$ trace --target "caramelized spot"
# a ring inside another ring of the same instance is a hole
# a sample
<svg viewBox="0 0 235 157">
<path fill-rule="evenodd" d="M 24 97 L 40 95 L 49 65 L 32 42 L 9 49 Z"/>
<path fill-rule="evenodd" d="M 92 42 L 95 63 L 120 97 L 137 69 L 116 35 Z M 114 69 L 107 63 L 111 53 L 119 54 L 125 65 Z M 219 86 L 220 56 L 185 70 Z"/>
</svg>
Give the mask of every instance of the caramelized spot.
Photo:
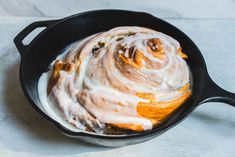
<svg viewBox="0 0 235 157">
<path fill-rule="evenodd" d="M 159 59 L 164 60 L 165 58 L 165 52 L 163 51 L 161 51 L 157 53 L 152 53 L 153 56 Z"/>
<path fill-rule="evenodd" d="M 143 57 L 144 56 L 142 52 L 137 49 L 135 51 L 133 60 L 135 64 L 139 65 L 141 68 L 143 65 L 142 63 Z"/>
<path fill-rule="evenodd" d="M 182 52 L 182 48 L 181 47 L 177 49 L 177 54 L 181 56 L 181 58 L 186 59 L 189 57 L 184 53 Z"/>
<path fill-rule="evenodd" d="M 127 134 L 136 133 L 132 130 L 129 130 L 124 128 L 120 128 L 111 124 L 106 124 L 106 127 L 104 129 L 104 134 L 109 135 L 120 135 Z"/>
<path fill-rule="evenodd" d="M 148 45 L 152 52 L 152 55 L 155 57 L 163 60 L 165 57 L 164 47 L 159 38 L 152 38 L 147 41 L 147 45 Z"/>
<path fill-rule="evenodd" d="M 125 106 L 123 103 L 119 102 L 118 101 L 118 105 L 121 106 Z"/>
<path fill-rule="evenodd" d="M 164 47 L 159 38 L 152 38 L 148 40 L 147 43 L 149 47 L 150 47 L 153 52 L 158 52 L 164 49 Z"/>
<path fill-rule="evenodd" d="M 140 116 L 144 117 L 152 121 L 154 125 L 155 125 L 163 120 L 168 116 L 184 102 L 188 99 L 191 94 L 191 91 L 186 91 L 182 96 L 177 99 L 171 101 L 165 102 L 139 102 L 137 105 L 137 109 L 136 107 L 137 112 Z"/>
<path fill-rule="evenodd" d="M 123 62 L 136 68 L 140 68 L 138 65 L 134 64 L 133 60 L 132 62 L 131 59 L 124 56 L 124 54 L 119 54 L 119 57 Z"/>
<path fill-rule="evenodd" d="M 72 70 L 72 64 L 68 64 L 70 63 L 64 65 L 64 70 L 68 72 Z"/>
<path fill-rule="evenodd" d="M 123 54 L 125 53 L 119 54 L 119 57 L 123 62 L 136 68 L 141 68 L 143 65 L 142 61 L 143 59 L 143 55 L 144 57 L 143 53 L 134 47 L 131 47 L 131 48 L 127 50 L 126 48 L 122 49 L 122 51 L 127 52 L 125 51 L 129 52 L 129 57 L 127 57 Z"/>
<path fill-rule="evenodd" d="M 71 72 L 73 67 L 74 66 L 70 63 L 66 63 L 60 60 L 57 60 L 54 65 L 53 68 L 51 77 L 50 77 L 48 86 L 47 91 L 48 96 L 50 92 L 54 85 L 56 84 L 60 77 L 60 71 L 62 70 L 67 72 Z"/>
<path fill-rule="evenodd" d="M 136 97 L 137 96 L 141 98 L 149 100 L 151 102 L 156 102 L 156 99 L 154 94 L 150 93 L 136 93 Z"/>
<path fill-rule="evenodd" d="M 139 132 L 144 131 L 144 129 L 141 125 L 137 124 L 133 124 L 129 123 L 131 124 L 125 123 L 112 123 L 111 125 L 121 128 L 127 129 Z"/>
<path fill-rule="evenodd" d="M 187 82 L 184 86 L 179 89 L 178 90 L 178 91 L 183 92 L 189 89 L 190 88 L 190 84 L 188 83 Z"/>
</svg>

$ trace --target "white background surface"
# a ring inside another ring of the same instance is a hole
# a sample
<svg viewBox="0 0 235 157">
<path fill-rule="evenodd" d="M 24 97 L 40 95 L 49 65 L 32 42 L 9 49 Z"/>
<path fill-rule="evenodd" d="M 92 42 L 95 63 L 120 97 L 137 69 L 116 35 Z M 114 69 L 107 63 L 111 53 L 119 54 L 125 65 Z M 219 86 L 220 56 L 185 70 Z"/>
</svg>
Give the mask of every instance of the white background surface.
<svg viewBox="0 0 235 157">
<path fill-rule="evenodd" d="M 235 18 L 234 9 L 235 11 L 235 0 L 144 0 L 82 0 L 0 0 L 0 15 L 7 16 L 43 16 L 48 17 L 67 16 L 79 12 L 94 9 L 103 9 L 107 8 L 124 9 L 132 9 L 145 11 L 154 13 L 160 17 L 175 18 Z"/>
<path fill-rule="evenodd" d="M 119 148 L 105 148 L 86 144 L 75 139 L 68 138 L 61 134 L 50 124 L 39 115 L 29 104 L 23 94 L 19 82 L 18 73 L 20 57 L 13 43 L 13 39 L 17 33 L 33 21 L 48 19 L 46 16 L 63 16 L 89 9 L 100 8 L 128 8 L 136 10 L 144 10 L 163 18 L 178 27 L 191 37 L 201 50 L 207 63 L 209 72 L 211 76 L 220 86 L 235 93 L 235 65 L 234 61 L 235 57 L 234 47 L 235 39 L 235 17 L 234 1 L 205 1 L 200 3 L 200 7 L 193 1 L 180 0 L 177 4 L 173 4 L 168 0 L 165 3 L 156 1 L 143 2 L 137 1 L 134 4 L 118 1 L 113 2 L 104 0 L 99 3 L 96 1 L 72 1 L 68 2 L 59 1 L 55 3 L 51 0 L 46 4 L 41 2 L 25 0 L 13 1 L 14 0 L 6 1 L 0 0 L 0 156 L 6 157 L 51 156 L 116 156 L 120 157 L 135 156 L 158 156 L 181 157 L 214 156 L 235 157 L 235 108 L 221 103 L 207 103 L 197 108 L 188 118 L 178 125 L 161 136 L 145 143 Z M 44 14 L 37 14 L 34 12 L 35 8 Z M 45 16 L 44 18 L 40 17 L 24 17 L 27 16 Z M 15 4 L 17 9 L 12 11 Z"/>
</svg>

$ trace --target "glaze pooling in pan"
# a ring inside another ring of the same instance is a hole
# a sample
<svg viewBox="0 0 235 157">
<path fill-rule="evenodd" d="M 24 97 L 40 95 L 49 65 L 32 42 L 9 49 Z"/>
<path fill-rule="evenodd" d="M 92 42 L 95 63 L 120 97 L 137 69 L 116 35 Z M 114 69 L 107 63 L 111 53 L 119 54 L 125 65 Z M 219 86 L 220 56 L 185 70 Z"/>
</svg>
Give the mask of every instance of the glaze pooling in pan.
<svg viewBox="0 0 235 157">
<path fill-rule="evenodd" d="M 180 45 L 176 40 L 160 32 L 145 28 L 144 27 L 117 27 L 105 32 L 99 33 L 86 38 L 74 44 L 63 56 L 58 58 L 52 63 L 53 67 L 49 72 L 43 74 L 39 81 L 39 96 L 44 109 L 50 116 L 67 128 L 74 131 L 91 131 L 101 135 L 104 129 L 109 125 L 124 129 L 135 131 L 143 131 L 150 130 L 160 123 L 176 109 L 188 99 L 191 94 L 192 82 L 190 75 L 190 71 L 186 62 L 187 55 L 182 52 Z"/>
</svg>

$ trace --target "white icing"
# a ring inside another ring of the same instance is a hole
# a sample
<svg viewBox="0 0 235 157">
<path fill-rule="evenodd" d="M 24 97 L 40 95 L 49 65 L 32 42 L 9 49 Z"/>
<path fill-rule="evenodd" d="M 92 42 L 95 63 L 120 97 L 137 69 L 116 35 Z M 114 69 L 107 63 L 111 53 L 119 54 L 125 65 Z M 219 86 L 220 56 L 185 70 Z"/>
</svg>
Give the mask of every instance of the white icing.
<svg viewBox="0 0 235 157">
<path fill-rule="evenodd" d="M 180 44 L 174 39 L 160 32 L 140 27 L 117 27 L 106 32 L 94 35 L 76 43 L 61 55 L 58 59 L 78 65 L 79 74 L 75 69 L 70 73 L 64 71 L 60 71 L 60 79 L 53 88 L 48 98 L 47 91 L 48 79 L 51 75 L 51 71 L 43 74 L 39 81 L 38 90 L 41 103 L 47 114 L 66 128 L 73 131 L 85 131 L 85 123 L 91 127 L 95 132 L 101 134 L 106 123 L 116 123 L 139 124 L 146 130 L 152 129 L 152 125 L 151 121 L 138 115 L 136 108 L 138 102 L 147 102 L 147 100 L 140 98 L 135 95 L 136 92 L 143 93 L 154 93 L 157 101 L 168 101 L 176 99 L 183 94 L 177 90 L 190 81 L 190 74 L 189 69 L 186 63 L 177 53 L 177 49 L 180 48 Z M 115 49 L 121 44 L 130 47 L 135 46 L 138 50 L 142 51 L 145 57 L 149 59 L 152 63 L 158 63 L 159 67 L 146 68 L 147 63 L 143 62 L 144 67 L 138 69 L 134 68 L 122 67 L 133 75 L 133 77 L 126 77 L 116 64 L 116 62 L 120 62 L 117 55 L 123 53 L 125 57 L 131 57 L 128 53 Z M 147 50 L 147 40 L 152 38 L 159 38 L 164 46 L 166 57 L 164 60 L 155 57 Z M 105 42 L 105 46 L 100 49 L 97 56 L 92 54 L 92 50 L 100 41 Z M 114 83 L 116 81 L 121 85 L 126 86 L 123 90 L 113 85 L 110 81 Z M 130 36 L 124 35 L 134 31 L 135 34 Z M 118 41 L 115 40 L 121 37 L 125 39 Z"/>
</svg>

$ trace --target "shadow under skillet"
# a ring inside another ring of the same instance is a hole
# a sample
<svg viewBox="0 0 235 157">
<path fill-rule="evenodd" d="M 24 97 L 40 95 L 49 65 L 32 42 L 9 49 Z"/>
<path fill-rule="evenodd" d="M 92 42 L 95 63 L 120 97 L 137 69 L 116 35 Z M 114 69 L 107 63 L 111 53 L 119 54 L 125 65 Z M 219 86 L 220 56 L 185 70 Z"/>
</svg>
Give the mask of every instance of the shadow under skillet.
<svg viewBox="0 0 235 157">
<path fill-rule="evenodd" d="M 233 114 L 235 110 L 234 107 L 228 105 L 223 103 L 213 102 L 209 103 L 207 103 L 203 104 L 196 109 L 189 117 L 188 119 L 191 119 L 191 122 L 198 121 L 201 123 L 201 128 L 203 125 L 207 129 L 221 137 L 226 137 L 230 136 L 231 137 L 235 137 L 235 131 L 234 133 L 235 127 L 235 115 Z"/>
<path fill-rule="evenodd" d="M 92 145 L 63 135 L 54 127 L 50 124 L 34 110 L 26 99 L 21 88 L 19 80 L 19 70 L 20 58 L 18 54 L 16 49 L 12 47 L 11 49 L 14 53 L 8 56 L 3 56 L 6 58 L 2 58 L 4 66 L 0 67 L 2 72 L 5 72 L 0 75 L 5 75 L 4 89 L 3 92 L 4 105 L 4 109 L 2 114 L 5 114 L 2 119 L 4 122 L 0 124 L 1 130 L 0 141 L 3 145 L 12 150 L 35 153 L 44 154 L 63 155 L 76 154 L 88 152 L 95 152 L 107 150 L 112 149 L 110 148 Z"/>
</svg>

